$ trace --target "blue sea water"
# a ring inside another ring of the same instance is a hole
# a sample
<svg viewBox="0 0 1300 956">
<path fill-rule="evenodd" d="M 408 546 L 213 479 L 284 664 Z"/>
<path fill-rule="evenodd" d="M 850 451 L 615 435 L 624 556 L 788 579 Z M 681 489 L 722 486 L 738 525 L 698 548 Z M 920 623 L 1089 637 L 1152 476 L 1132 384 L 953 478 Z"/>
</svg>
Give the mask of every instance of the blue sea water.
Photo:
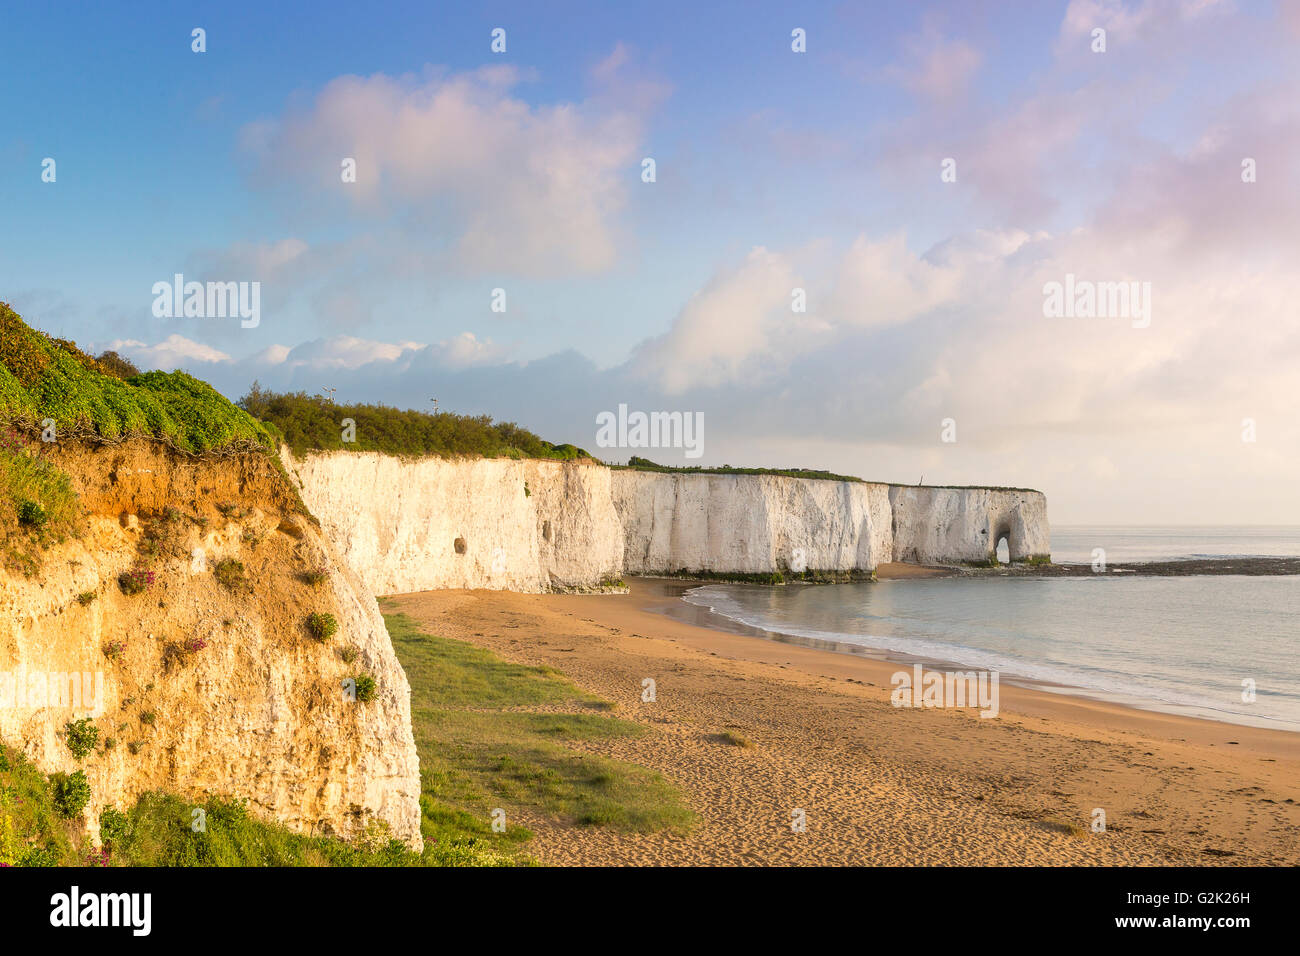
<svg viewBox="0 0 1300 956">
<path fill-rule="evenodd" d="M 833 642 L 845 649 L 868 649 L 895 660 L 925 659 L 1002 672 L 1003 677 L 1049 682 L 1066 691 L 1146 707 L 1245 724 L 1300 731 L 1300 576 L 1205 576 L 1155 577 L 1099 575 L 1073 578 L 996 577 L 908 579 L 828 586 L 761 587 L 723 584 L 690 589 L 683 599 L 733 622 L 798 639 Z M 1300 528 L 1053 528 L 1054 561 L 1090 563 L 1094 547 L 1105 548 L 1108 561 L 1167 560 L 1250 555 L 1300 555 Z M 1254 681 L 1255 700 L 1242 700 L 1245 680 Z"/>
</svg>

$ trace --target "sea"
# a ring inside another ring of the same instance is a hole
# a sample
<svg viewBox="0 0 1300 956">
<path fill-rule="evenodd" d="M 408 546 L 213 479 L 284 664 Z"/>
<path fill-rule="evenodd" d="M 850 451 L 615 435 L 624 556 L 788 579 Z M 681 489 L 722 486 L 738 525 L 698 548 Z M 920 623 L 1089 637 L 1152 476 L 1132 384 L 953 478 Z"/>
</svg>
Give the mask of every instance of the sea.
<svg viewBox="0 0 1300 956">
<path fill-rule="evenodd" d="M 687 589 L 681 597 L 697 620 L 764 637 L 901 662 L 997 671 L 1001 680 L 1019 681 L 1052 691 L 1240 724 L 1300 732 L 1300 576 L 1197 575 L 1164 577 L 1100 574 L 1057 578 L 1017 577 L 917 578 L 851 584 L 772 587 L 715 583 Z M 1300 556 L 1300 527 L 1088 527 L 1053 527 L 1052 554 L 1054 562 L 1091 564 L 1099 547 L 1108 561 L 1169 561 L 1237 557 Z"/>
</svg>

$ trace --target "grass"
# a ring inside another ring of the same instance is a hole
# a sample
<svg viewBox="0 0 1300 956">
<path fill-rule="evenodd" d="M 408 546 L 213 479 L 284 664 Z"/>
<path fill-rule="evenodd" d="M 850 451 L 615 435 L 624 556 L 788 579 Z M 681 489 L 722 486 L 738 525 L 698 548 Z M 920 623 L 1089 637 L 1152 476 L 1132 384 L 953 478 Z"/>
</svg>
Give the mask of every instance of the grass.
<svg viewBox="0 0 1300 956">
<path fill-rule="evenodd" d="M 389 631 L 412 686 L 413 727 L 421 764 L 421 828 L 426 844 L 422 854 L 414 854 L 376 823 L 351 842 L 325 835 L 304 835 L 249 817 L 241 801 L 215 796 L 198 805 L 163 792 L 146 793 L 129 809 L 114 808 L 101 819 L 109 866 L 503 866 L 532 864 L 526 848 L 532 832 L 512 821 L 525 808 L 577 826 L 606 826 L 641 832 L 691 826 L 694 817 L 661 775 L 632 764 L 575 750 L 570 743 L 640 735 L 641 726 L 602 713 L 611 703 L 577 688 L 554 669 L 513 664 L 469 644 L 424 634 L 404 615 L 386 615 Z M 27 865 L 75 865 L 86 862 L 91 849 L 73 821 L 64 818 L 82 796 L 76 777 L 47 777 L 17 751 L 0 746 L 0 862 Z M 493 831 L 493 810 L 505 810 L 505 830 Z M 143 744 L 134 740 L 126 748 L 135 755 Z"/>
<path fill-rule="evenodd" d="M 1054 817 L 1048 817 L 1038 822 L 1043 828 L 1066 835 L 1074 839 L 1080 840 L 1088 838 L 1088 833 L 1083 827 L 1076 823 L 1062 820 Z"/>
<path fill-rule="evenodd" d="M 604 825 L 638 832 L 689 828 L 694 818 L 673 787 L 658 774 L 633 764 L 575 750 L 568 743 L 640 735 L 643 727 L 602 713 L 611 703 L 576 687 L 554 669 L 513 664 L 471 644 L 426 634 L 402 613 L 384 615 L 396 651 L 411 683 L 413 728 L 421 765 L 426 838 L 455 821 L 486 826 L 497 806 L 506 811 L 507 827 L 504 834 L 475 830 L 507 852 L 514 853 L 531 835 L 510 823 L 514 809 L 525 808 L 577 826 Z"/>
<path fill-rule="evenodd" d="M 748 749 L 754 746 L 753 742 L 748 738 L 729 730 L 727 730 L 715 735 L 715 738 L 718 742 L 741 748 Z"/>
<path fill-rule="evenodd" d="M 12 865 L 56 865 L 60 862 L 71 862 L 76 857 L 72 840 L 73 826 L 67 823 L 55 807 L 53 791 L 48 777 L 19 751 L 0 745 L 0 862 Z"/>
<path fill-rule="evenodd" d="M 41 443 L 25 438 L 11 426 L 0 431 L 0 530 L 0 570 L 14 571 L 30 577 L 40 570 L 42 549 L 79 533 L 80 505 L 69 475 L 40 456 Z"/>
<path fill-rule="evenodd" d="M 694 817 L 661 775 L 635 765 L 576 750 L 568 744 L 642 734 L 641 726 L 600 713 L 611 704 L 574 686 L 554 669 L 513 664 L 470 644 L 427 635 L 400 614 L 385 619 L 412 686 L 413 725 L 421 763 L 423 854 L 414 854 L 375 821 L 351 842 L 329 835 L 303 835 L 249 816 L 242 801 L 217 795 L 197 804 L 165 792 L 146 792 L 129 808 L 107 808 L 100 818 L 106 856 L 95 852 L 78 824 L 86 796 L 84 775 L 45 775 L 19 751 L 0 745 L 0 863 L 30 866 L 72 866 L 106 862 L 111 866 L 507 866 L 532 864 L 526 848 L 532 832 L 512 821 L 525 808 L 577 826 L 608 826 L 637 832 L 690 827 Z M 506 811 L 504 831 L 493 831 L 493 810 Z M 126 750 L 137 755 L 144 742 L 129 741 Z M 145 712 L 140 721 L 152 724 L 153 713 Z"/>
</svg>

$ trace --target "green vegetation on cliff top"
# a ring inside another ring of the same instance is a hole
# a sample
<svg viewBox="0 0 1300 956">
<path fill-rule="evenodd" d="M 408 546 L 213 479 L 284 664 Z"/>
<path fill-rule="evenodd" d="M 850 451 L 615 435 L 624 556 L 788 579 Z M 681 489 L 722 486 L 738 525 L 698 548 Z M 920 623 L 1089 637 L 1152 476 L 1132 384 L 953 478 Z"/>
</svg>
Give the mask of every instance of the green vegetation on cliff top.
<svg viewBox="0 0 1300 956">
<path fill-rule="evenodd" d="M 403 456 L 455 456 L 520 459 L 525 458 L 566 460 L 590 457 L 585 451 L 570 444 L 554 445 L 514 423 L 493 422 L 491 417 L 404 410 L 377 404 L 342 404 L 302 392 L 282 394 L 264 390 L 256 382 L 238 404 L 255 418 L 272 425 L 295 454 L 311 451 L 371 451 Z M 344 420 L 351 420 L 350 440 L 344 441 Z"/>
<path fill-rule="evenodd" d="M 797 468 L 775 468 L 719 466 L 678 466 L 662 465 L 644 458 L 632 456 L 626 465 L 606 463 L 608 467 L 621 470 L 630 470 L 674 474 L 735 475 L 766 475 L 819 480 L 865 483 L 865 479 L 821 470 Z M 888 482 L 870 482 L 899 487 L 913 487 L 922 489 L 1008 491 L 1030 492 L 1036 489 L 1006 486 L 968 485 L 910 485 Z"/>
<path fill-rule="evenodd" d="M 838 474 L 822 470 L 795 468 L 786 468 L 734 467 L 729 465 L 715 466 L 676 466 L 662 465 L 644 458 L 632 456 L 626 465 L 609 464 L 609 468 L 664 473 L 724 475 L 767 475 L 848 482 L 864 482 L 862 478 Z"/>
<path fill-rule="evenodd" d="M 104 363 L 80 351 L 73 342 L 48 336 L 29 327 L 6 303 L 0 303 L 0 421 L 27 432 L 41 431 L 45 419 L 54 421 L 58 438 L 77 437 L 111 441 L 144 436 L 164 441 L 182 452 L 197 453 L 274 449 L 274 440 L 270 431 L 211 387 L 183 372 L 148 372 L 123 379 L 117 375 L 130 372 L 130 365 L 106 353 Z"/>
</svg>

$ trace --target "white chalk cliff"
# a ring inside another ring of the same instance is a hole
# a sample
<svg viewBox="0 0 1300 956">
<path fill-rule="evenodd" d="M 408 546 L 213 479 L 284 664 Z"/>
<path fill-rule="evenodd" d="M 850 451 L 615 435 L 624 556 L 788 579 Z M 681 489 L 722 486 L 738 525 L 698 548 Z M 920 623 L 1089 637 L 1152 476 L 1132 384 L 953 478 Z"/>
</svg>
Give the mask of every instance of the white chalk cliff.
<svg viewBox="0 0 1300 956">
<path fill-rule="evenodd" d="M 754 574 L 793 570 L 870 572 L 881 562 L 902 561 L 931 564 L 987 561 L 1004 536 L 1013 562 L 1051 554 L 1045 497 L 1039 492 L 1015 489 L 922 487 L 777 476 L 658 473 L 609 468 L 592 462 L 410 459 L 360 452 L 314 453 L 298 459 L 282 454 L 310 509 L 319 519 L 327 536 L 373 592 L 382 594 L 441 588 L 483 588 L 542 591 L 592 588 L 621 575 L 679 571 Z"/>
</svg>

